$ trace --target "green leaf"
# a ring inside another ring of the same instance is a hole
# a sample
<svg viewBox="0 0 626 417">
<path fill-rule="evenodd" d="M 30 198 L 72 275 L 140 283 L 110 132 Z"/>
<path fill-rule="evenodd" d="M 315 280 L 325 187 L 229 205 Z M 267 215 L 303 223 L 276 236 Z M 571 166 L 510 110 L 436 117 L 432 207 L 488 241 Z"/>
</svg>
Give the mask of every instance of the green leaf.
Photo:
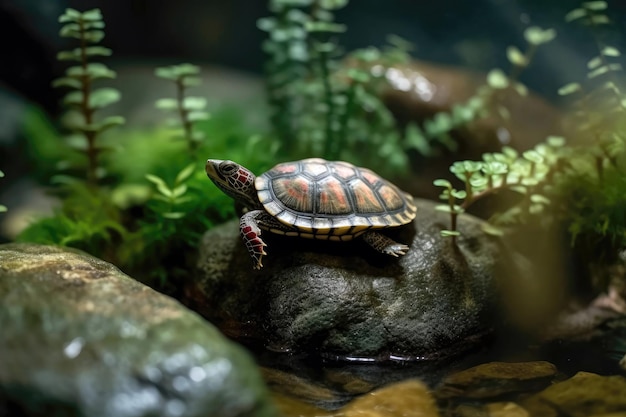
<svg viewBox="0 0 626 417">
<path fill-rule="evenodd" d="M 305 28 L 307 32 L 320 32 L 335 33 L 337 34 L 346 32 L 346 25 L 329 22 L 312 21 L 305 24 Z"/>
<path fill-rule="evenodd" d="M 56 88 L 61 87 L 68 87 L 76 89 L 78 89 L 82 87 L 82 83 L 78 79 L 69 77 L 62 77 L 52 81 L 52 86 Z"/>
<path fill-rule="evenodd" d="M 100 9 L 96 8 L 83 12 L 82 15 L 82 19 L 86 20 L 87 21 L 99 21 L 103 19 Z"/>
<path fill-rule="evenodd" d="M 163 217 L 169 219 L 176 220 L 185 217 L 186 213 L 182 212 L 167 212 L 162 214 Z"/>
<path fill-rule="evenodd" d="M 89 107 L 93 109 L 100 109 L 118 101 L 122 97 L 119 91 L 115 89 L 111 88 L 101 88 L 92 91 L 89 96 Z"/>
<path fill-rule="evenodd" d="M 617 48 L 610 46 L 606 46 L 602 49 L 601 53 L 605 56 L 618 57 L 622 54 L 620 52 Z"/>
<path fill-rule="evenodd" d="M 178 102 L 176 99 L 168 98 L 161 98 L 163 99 L 158 99 L 155 103 L 155 107 L 162 110 L 178 110 Z"/>
<path fill-rule="evenodd" d="M 80 39 L 81 37 L 80 27 L 78 24 L 74 23 L 69 23 L 63 26 L 62 26 L 59 32 L 59 36 L 67 38 L 73 38 Z"/>
<path fill-rule="evenodd" d="M 599 25 L 606 24 L 610 24 L 610 20 L 607 15 L 600 14 L 602 15 L 594 15 L 590 16 L 589 20 L 594 24 Z"/>
<path fill-rule="evenodd" d="M 452 184 L 448 180 L 444 179 L 437 179 L 433 181 L 433 184 L 436 186 L 448 188 L 452 188 Z"/>
<path fill-rule="evenodd" d="M 515 91 L 516 91 L 520 96 L 525 97 L 528 95 L 528 88 L 523 84 L 519 82 L 516 82 L 514 86 Z"/>
<path fill-rule="evenodd" d="M 612 71 L 618 71 L 622 69 L 622 68 L 621 64 L 615 63 L 611 64 L 604 65 L 588 73 L 587 76 L 590 79 L 594 78 Z"/>
<path fill-rule="evenodd" d="M 4 212 L 8 212 L 6 211 L 8 210 L 6 206 L 0 204 L 0 213 Z"/>
<path fill-rule="evenodd" d="M 108 56 L 112 55 L 112 50 L 108 48 L 100 46 L 90 46 L 85 48 L 85 54 L 89 56 Z"/>
<path fill-rule="evenodd" d="M 588 13 L 586 9 L 580 8 L 576 8 L 567 13 L 565 17 L 565 21 L 567 22 L 571 22 L 575 20 L 579 19 L 583 17 L 586 17 Z"/>
<path fill-rule="evenodd" d="M 481 230 L 485 233 L 494 236 L 502 236 L 504 235 L 504 231 L 500 228 L 490 223 L 485 222 L 481 224 Z"/>
<path fill-rule="evenodd" d="M 87 30 L 96 29 L 104 29 L 105 27 L 105 23 L 101 21 L 94 21 L 92 22 L 85 22 L 83 26 L 85 27 L 83 28 Z"/>
<path fill-rule="evenodd" d="M 509 46 L 506 50 L 507 57 L 510 63 L 516 66 L 520 67 L 524 67 L 528 65 L 528 60 L 524 54 L 515 46 Z"/>
<path fill-rule="evenodd" d="M 547 29 L 545 30 L 541 28 L 536 26 L 532 26 L 527 28 L 524 32 L 524 37 L 529 44 L 537 46 L 552 41 L 556 36 L 556 31 L 553 29 Z"/>
<path fill-rule="evenodd" d="M 556 147 L 563 147 L 565 144 L 565 138 L 561 136 L 553 136 L 553 135 L 547 137 L 546 142 L 547 142 L 549 146 Z"/>
<path fill-rule="evenodd" d="M 598 67 L 602 64 L 603 61 L 601 57 L 599 56 L 597 56 L 588 61 L 587 65 L 588 69 L 594 69 Z"/>
<path fill-rule="evenodd" d="M 538 164 L 543 162 L 543 157 L 537 151 L 533 150 L 523 151 L 522 155 L 525 159 L 534 163 Z"/>
<path fill-rule="evenodd" d="M 93 80 L 103 78 L 115 78 L 116 73 L 105 65 L 101 63 L 88 63 L 85 69 L 81 66 L 75 66 L 69 67 L 66 71 L 67 76 L 80 78 L 84 77 L 88 77 Z"/>
<path fill-rule="evenodd" d="M 491 87 L 495 89 L 503 89 L 509 87 L 509 81 L 507 77 L 502 70 L 498 69 L 492 69 L 487 76 L 487 84 Z"/>
<path fill-rule="evenodd" d="M 348 4 L 349 0 L 319 0 L 319 4 L 323 9 L 330 10 L 336 10 L 344 7 Z"/>
<path fill-rule="evenodd" d="M 450 193 L 454 198 L 461 200 L 466 198 L 467 196 L 467 194 L 465 190 L 458 190 L 452 189 Z"/>
<path fill-rule="evenodd" d="M 551 200 L 546 197 L 542 195 L 538 194 L 532 194 L 530 197 L 531 202 L 538 204 L 542 204 L 546 205 L 550 204 Z"/>
<path fill-rule="evenodd" d="M 60 51 L 57 55 L 57 60 L 62 61 L 67 61 L 72 60 L 77 61 L 81 61 L 80 49 L 75 49 L 71 51 Z"/>
<path fill-rule="evenodd" d="M 428 156 L 432 154 L 432 148 L 429 142 L 421 129 L 418 124 L 414 122 L 410 122 L 406 127 L 405 138 L 406 143 L 408 148 L 417 150 L 421 155 Z"/>
<path fill-rule="evenodd" d="M 187 114 L 187 120 L 190 122 L 195 122 L 205 120 L 209 120 L 211 117 L 209 113 L 205 111 L 192 111 Z"/>
<path fill-rule="evenodd" d="M 301 41 L 293 42 L 289 45 L 288 54 L 290 59 L 294 61 L 300 62 L 304 62 L 308 61 L 309 57 L 308 47 L 306 43 Z"/>
<path fill-rule="evenodd" d="M 184 195 L 187 191 L 187 185 L 183 184 L 181 184 L 173 189 L 172 191 L 172 195 L 174 199 L 178 198 Z"/>
<path fill-rule="evenodd" d="M 155 74 L 157 77 L 172 80 L 176 80 L 178 77 L 177 73 L 176 73 L 172 67 L 159 67 L 155 68 Z"/>
<path fill-rule="evenodd" d="M 105 36 L 105 32 L 101 30 L 91 30 L 84 32 L 83 36 L 86 41 L 92 43 L 99 43 L 104 37 Z"/>
<path fill-rule="evenodd" d="M 205 109 L 207 105 L 207 101 L 206 99 L 202 97 L 188 96 L 183 99 L 183 107 L 184 109 L 189 111 L 194 110 L 203 110 Z"/>
<path fill-rule="evenodd" d="M 157 189 L 160 194 L 169 199 L 173 199 L 173 193 L 172 191 L 162 179 L 156 176 L 150 174 L 146 174 L 147 179 L 155 184 Z"/>
<path fill-rule="evenodd" d="M 61 23 L 73 21 L 76 21 L 81 18 L 81 14 L 79 11 L 72 8 L 66 8 L 65 12 L 59 17 L 59 22 Z"/>
<path fill-rule="evenodd" d="M 272 17 L 265 17 L 263 18 L 259 18 L 256 23 L 257 27 L 258 28 L 263 31 L 268 32 L 272 31 L 273 30 L 277 27 L 277 22 L 276 18 Z"/>
<path fill-rule="evenodd" d="M 598 11 L 607 9 L 608 6 L 606 1 L 591 1 L 589 2 L 583 2 L 582 5 L 585 9 L 589 10 Z"/>
<path fill-rule="evenodd" d="M 573 82 L 574 83 L 569 83 L 563 86 L 558 89 L 558 94 L 562 96 L 564 96 L 572 94 L 581 91 L 582 89 L 581 85 L 579 83 Z"/>
<path fill-rule="evenodd" d="M 346 74 L 348 78 L 354 82 L 361 83 L 365 83 L 369 82 L 371 78 L 370 73 L 367 72 L 363 70 L 355 68 L 351 68 L 347 70 Z"/>
<path fill-rule="evenodd" d="M 456 237 L 461 235 L 462 234 L 458 231 L 446 230 L 441 230 L 440 233 L 441 236 L 446 237 Z"/>
<path fill-rule="evenodd" d="M 99 122 L 92 122 L 91 124 L 77 123 L 68 123 L 71 128 L 78 131 L 85 132 L 97 132 L 99 133 L 113 127 L 121 125 L 125 123 L 125 119 L 121 116 L 110 116 L 105 118 Z"/>
<path fill-rule="evenodd" d="M 63 99 L 63 103 L 66 105 L 71 106 L 78 106 L 82 105 L 84 96 L 82 91 L 73 91 L 66 94 Z"/>
<path fill-rule="evenodd" d="M 179 172 L 175 180 L 176 184 L 179 184 L 187 180 L 194 172 L 196 168 L 195 164 L 189 164 L 189 165 Z"/>
</svg>

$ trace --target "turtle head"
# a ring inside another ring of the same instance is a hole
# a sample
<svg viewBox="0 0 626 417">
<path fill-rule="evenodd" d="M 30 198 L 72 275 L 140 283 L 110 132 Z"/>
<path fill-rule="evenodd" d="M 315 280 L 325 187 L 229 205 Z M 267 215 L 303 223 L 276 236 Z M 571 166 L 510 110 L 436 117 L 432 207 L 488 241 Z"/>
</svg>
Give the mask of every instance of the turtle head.
<svg viewBox="0 0 626 417">
<path fill-rule="evenodd" d="M 207 175 L 217 187 L 232 198 L 238 203 L 251 210 L 259 207 L 260 205 L 254 184 L 256 176 L 250 170 L 232 161 L 224 160 L 208 159 L 205 168 Z"/>
</svg>

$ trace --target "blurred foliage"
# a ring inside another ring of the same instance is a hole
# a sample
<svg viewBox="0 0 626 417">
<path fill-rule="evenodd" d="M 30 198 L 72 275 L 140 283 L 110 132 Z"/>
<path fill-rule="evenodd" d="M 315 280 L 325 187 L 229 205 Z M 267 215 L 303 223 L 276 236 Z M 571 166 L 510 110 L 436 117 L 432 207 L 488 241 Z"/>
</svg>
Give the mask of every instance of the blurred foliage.
<svg viewBox="0 0 626 417">
<path fill-rule="evenodd" d="M 626 96 L 621 87 L 623 74 L 621 64 L 617 61 L 621 56 L 620 48 L 603 42 L 600 29 L 612 22 L 605 12 L 609 6 L 603 0 L 583 3 L 566 15 L 566 20 L 586 24 L 597 45 L 598 54 L 589 60 L 586 80 L 567 84 L 559 89 L 559 94 L 569 99 L 570 107 L 567 138 L 551 137 L 531 150 L 521 153 L 506 147 L 501 152 L 484 154 L 481 161 L 460 161 L 453 164 L 449 169 L 462 183 L 462 189 L 458 189 L 447 179 L 438 179 L 433 184 L 443 188 L 441 199 L 447 202 L 437 208 L 450 214 L 450 227 L 441 233 L 454 239 L 460 234 L 456 228 L 458 215 L 480 199 L 505 190 L 516 192 L 521 196 L 514 205 L 494 214 L 485 230 L 490 233 L 504 234 L 508 226 L 514 227 L 526 223 L 531 215 L 545 224 L 564 224 L 578 258 L 586 265 L 616 262 L 620 253 L 626 249 L 626 136 Z M 523 53 L 513 48 L 507 49 L 507 55 L 514 67 L 509 77 L 498 69 L 488 73 L 487 86 L 493 90 L 513 87 L 522 95 L 527 90 L 512 77 L 528 64 L 536 46 L 551 40 L 555 34 L 549 30 L 532 29 L 524 33 L 530 49 Z M 608 278 L 594 284 L 596 289 L 605 290 L 609 283 Z M 499 113 L 506 118 L 506 108 Z"/>
<path fill-rule="evenodd" d="M 87 181 L 93 188 L 105 174 L 99 160 L 101 153 L 106 150 L 98 141 L 99 136 L 106 130 L 124 123 L 124 118 L 120 116 L 109 116 L 99 120 L 94 117 L 97 111 L 119 100 L 120 92 L 112 88 L 94 88 L 94 83 L 99 80 L 115 78 L 116 73 L 103 64 L 90 61 L 95 57 L 110 56 L 113 51 L 98 44 L 104 37 L 104 23 L 99 9 L 93 9 L 82 13 L 74 9 L 68 8 L 58 21 L 63 24 L 59 32 L 61 37 L 71 38 L 77 40 L 77 48 L 57 53 L 57 59 L 61 61 L 74 61 L 78 63 L 66 69 L 64 77 L 54 80 L 53 86 L 67 88 L 71 90 L 63 97 L 63 103 L 69 113 L 65 116 L 66 126 L 73 134 L 67 137 L 69 147 L 84 155 L 85 175 Z M 58 177 L 65 182 L 74 180 L 70 177 Z M 76 168 L 68 164 L 65 168 Z"/>
<path fill-rule="evenodd" d="M 390 173 L 404 171 L 409 166 L 406 154 L 407 143 L 403 142 L 393 117 L 380 98 L 376 87 L 384 80 L 384 71 L 372 72 L 370 66 L 377 64 L 385 67 L 408 61 L 410 44 L 396 37 L 390 37 L 390 46 L 382 50 L 372 47 L 345 55 L 338 43 L 337 36 L 346 31 L 345 25 L 335 22 L 334 12 L 346 6 L 349 1 L 297 0 L 270 0 L 269 9 L 274 15 L 258 20 L 258 27 L 269 35 L 262 46 L 268 57 L 266 64 L 266 83 L 274 131 L 280 142 L 281 155 L 296 159 L 307 156 L 318 156 L 333 160 L 342 159 L 361 165 L 375 166 L 378 171 Z"/>
<path fill-rule="evenodd" d="M 175 136 L 186 141 L 191 156 L 195 157 L 199 144 L 205 139 L 204 132 L 194 129 L 195 122 L 209 119 L 209 114 L 206 110 L 207 101 L 204 97 L 190 96 L 185 95 L 188 87 L 200 85 L 201 80 L 198 76 L 200 69 L 199 67 L 191 64 L 181 64 L 172 66 L 156 68 L 155 73 L 156 76 L 164 79 L 174 81 L 176 88 L 176 97 L 159 99 L 156 103 L 157 108 L 173 113 L 177 114 L 176 118 L 169 119 L 168 121 L 172 127 L 180 127 L 182 132 Z"/>
</svg>

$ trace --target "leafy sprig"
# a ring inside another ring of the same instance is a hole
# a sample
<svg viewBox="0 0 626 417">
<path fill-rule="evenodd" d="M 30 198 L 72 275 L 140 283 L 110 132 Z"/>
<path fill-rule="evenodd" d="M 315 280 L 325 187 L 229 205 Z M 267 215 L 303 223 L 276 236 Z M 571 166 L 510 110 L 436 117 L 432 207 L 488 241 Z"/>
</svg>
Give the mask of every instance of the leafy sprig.
<svg viewBox="0 0 626 417">
<path fill-rule="evenodd" d="M 157 108 L 177 114 L 177 118 L 170 119 L 171 126 L 182 128 L 182 133 L 178 137 L 186 141 L 191 156 L 193 159 L 201 143 L 205 138 L 205 133 L 195 128 L 196 122 L 209 119 L 211 115 L 206 111 L 207 101 L 205 98 L 196 96 L 187 96 L 186 94 L 189 87 L 200 85 L 201 81 L 199 76 L 200 70 L 198 66 L 190 64 L 181 64 L 172 66 L 156 68 L 155 72 L 155 76 L 165 79 L 173 81 L 176 87 L 176 98 L 164 98 L 157 100 L 156 105 Z"/>
<path fill-rule="evenodd" d="M 184 209 L 184 205 L 193 199 L 186 194 L 188 190 L 187 182 L 196 168 L 196 164 L 190 164 L 178 173 L 175 179 L 173 186 L 169 186 L 165 180 L 155 175 L 147 174 L 146 178 L 155 185 L 157 192 L 153 198 L 157 204 L 152 206 L 154 211 L 164 218 L 162 219 L 175 220 L 183 218 L 187 213 Z"/>
<path fill-rule="evenodd" d="M 457 216 L 465 212 L 471 205 L 483 198 L 497 193 L 503 190 L 513 191 L 524 196 L 523 202 L 514 207 L 505 215 L 501 214 L 498 218 L 499 222 L 510 221 L 512 217 L 520 215 L 523 209 L 528 214 L 540 213 L 550 201 L 541 191 L 541 185 L 550 179 L 566 151 L 564 147 L 565 142 L 562 137 L 553 136 L 548 138 L 544 143 L 538 145 L 533 149 L 521 153 L 509 147 L 504 147 L 502 152 L 487 153 L 483 155 L 482 161 L 457 161 L 449 169 L 463 183 L 463 189 L 456 189 L 451 182 L 445 179 L 436 179 L 433 184 L 444 189 L 439 197 L 447 203 L 437 206 L 437 210 L 445 212 L 450 214 L 450 228 L 442 231 L 442 235 L 455 237 L 460 234 L 457 229 Z M 496 234 L 502 232 L 494 226 L 487 231 Z"/>
<path fill-rule="evenodd" d="M 337 41 L 337 36 L 346 30 L 345 25 L 335 22 L 335 12 L 347 5 L 348 0 L 272 0 L 269 7 L 273 15 L 259 20 L 258 27 L 269 34 L 262 47 L 268 56 L 266 63 L 266 77 L 272 124 L 281 144 L 281 151 L 292 158 L 304 155 L 317 155 L 332 159 L 347 159 L 362 164 L 370 162 L 380 162 L 381 156 L 387 162 L 379 165 L 397 170 L 406 168 L 408 164 L 394 118 L 370 85 L 384 79 L 383 73 L 375 74 L 370 71 L 373 62 L 384 65 L 409 55 L 405 53 L 406 43 L 392 37 L 392 47 L 382 51 L 371 47 L 345 56 Z M 362 63 L 370 63 L 368 68 Z"/>
<path fill-rule="evenodd" d="M 101 133 L 110 128 L 124 123 L 124 118 L 120 116 L 109 116 L 100 120 L 96 119 L 95 115 L 97 111 L 119 100 L 121 94 L 114 88 L 95 88 L 94 85 L 98 80 L 115 78 L 116 73 L 105 65 L 91 60 L 98 57 L 111 56 L 111 50 L 99 45 L 104 36 L 104 23 L 99 9 L 94 9 L 84 12 L 80 12 L 74 9 L 68 8 L 58 21 L 63 24 L 60 31 L 60 36 L 74 39 L 79 42 L 76 48 L 58 53 L 57 58 L 62 61 L 74 61 L 78 64 L 68 67 L 65 72 L 65 76 L 55 80 L 52 86 L 59 87 L 64 87 L 70 90 L 63 99 L 63 103 L 70 111 L 67 126 L 75 134 L 69 142 L 70 146 L 85 155 L 87 161 L 86 174 L 87 183 L 93 186 L 97 185 L 99 178 L 104 174 L 99 164 L 100 154 L 106 149 L 97 142 Z"/>
</svg>

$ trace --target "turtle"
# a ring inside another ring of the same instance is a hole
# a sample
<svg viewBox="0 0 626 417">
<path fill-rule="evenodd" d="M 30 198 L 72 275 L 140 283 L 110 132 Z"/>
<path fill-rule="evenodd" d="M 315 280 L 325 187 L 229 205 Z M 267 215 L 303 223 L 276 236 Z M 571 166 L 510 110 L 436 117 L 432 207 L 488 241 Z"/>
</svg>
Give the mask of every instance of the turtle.
<svg viewBox="0 0 626 417">
<path fill-rule="evenodd" d="M 413 197 L 371 170 L 342 161 L 329 161 L 319 158 L 310 158 L 296 161 L 280 163 L 258 177 L 238 163 L 228 160 L 209 159 L 206 163 L 206 174 L 218 188 L 233 199 L 242 208 L 243 214 L 240 218 L 240 234 L 252 259 L 254 269 L 261 269 L 266 244 L 261 237 L 262 230 L 282 235 L 333 241 L 348 241 L 359 237 L 379 252 L 397 257 L 405 255 L 409 248 L 380 233 L 379 229 L 395 227 L 410 223 L 415 218 L 417 209 Z"/>
</svg>

